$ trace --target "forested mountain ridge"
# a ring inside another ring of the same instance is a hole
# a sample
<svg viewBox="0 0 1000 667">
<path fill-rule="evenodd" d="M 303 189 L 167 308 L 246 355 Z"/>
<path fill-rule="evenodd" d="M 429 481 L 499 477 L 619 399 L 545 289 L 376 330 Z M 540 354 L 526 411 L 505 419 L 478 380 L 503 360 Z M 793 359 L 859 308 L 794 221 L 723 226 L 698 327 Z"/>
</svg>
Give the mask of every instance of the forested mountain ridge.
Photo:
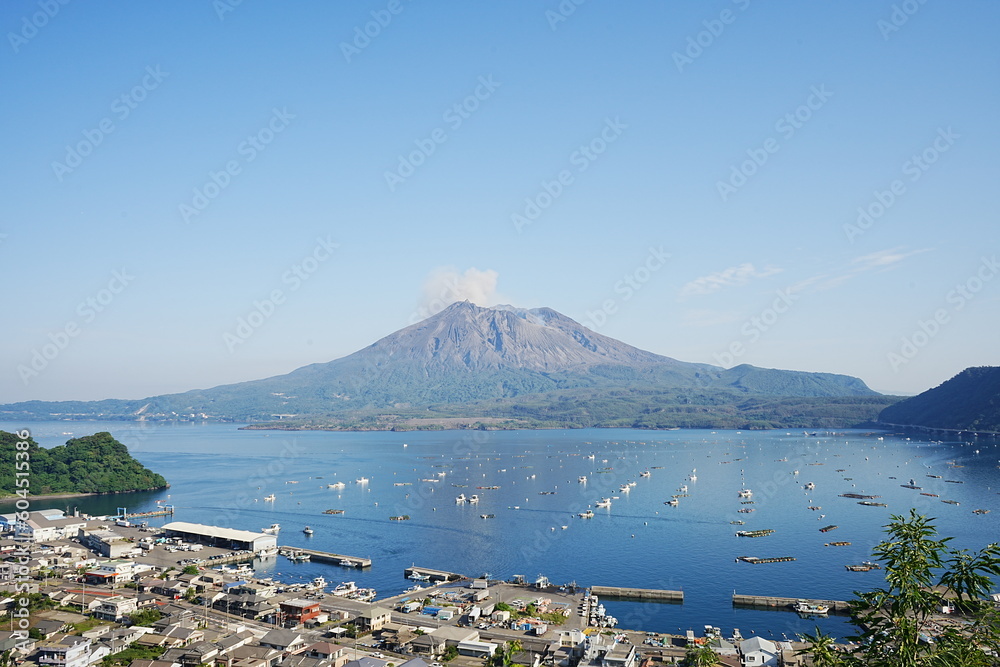
<svg viewBox="0 0 1000 667">
<path fill-rule="evenodd" d="M 942 384 L 913 397 L 908 398 L 884 409 L 877 420 L 887 424 L 916 426 L 939 429 L 1000 432 L 1000 367 L 969 367 Z"/>
</svg>

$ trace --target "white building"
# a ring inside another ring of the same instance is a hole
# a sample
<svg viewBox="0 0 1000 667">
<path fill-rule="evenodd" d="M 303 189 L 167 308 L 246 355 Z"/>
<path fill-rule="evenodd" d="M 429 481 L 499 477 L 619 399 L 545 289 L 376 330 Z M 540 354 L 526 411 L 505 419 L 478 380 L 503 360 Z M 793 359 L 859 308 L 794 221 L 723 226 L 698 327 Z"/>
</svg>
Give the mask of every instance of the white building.
<svg viewBox="0 0 1000 667">
<path fill-rule="evenodd" d="M 779 649 L 776 643 L 762 638 L 754 636 L 741 642 L 739 646 L 742 659 L 742 665 L 745 667 L 776 667 L 779 665 Z"/>
</svg>

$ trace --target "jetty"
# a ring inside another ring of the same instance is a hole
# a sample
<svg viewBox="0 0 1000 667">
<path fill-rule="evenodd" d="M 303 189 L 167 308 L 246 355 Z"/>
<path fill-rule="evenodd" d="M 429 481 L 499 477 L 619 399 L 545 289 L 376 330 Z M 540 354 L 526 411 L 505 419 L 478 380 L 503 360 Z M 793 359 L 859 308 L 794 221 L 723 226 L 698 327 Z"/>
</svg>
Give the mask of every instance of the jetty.
<svg viewBox="0 0 1000 667">
<path fill-rule="evenodd" d="M 155 510 L 144 512 L 128 512 L 126 507 L 118 507 L 116 515 L 110 518 L 114 520 L 128 520 L 140 518 L 147 518 L 163 516 L 173 516 L 174 512 L 174 505 L 169 504 L 158 506 Z"/>
<path fill-rule="evenodd" d="M 404 577 L 411 578 L 414 574 L 428 577 L 430 581 L 439 581 L 448 582 L 468 578 L 463 575 L 456 573 L 426 568 L 412 566 L 404 569 Z"/>
<path fill-rule="evenodd" d="M 628 600 L 655 601 L 683 604 L 684 596 L 683 591 L 675 590 L 647 589 L 614 587 L 606 586 L 592 586 L 590 590 L 591 594 L 604 598 L 608 598 Z"/>
<path fill-rule="evenodd" d="M 831 613 L 850 614 L 850 605 L 847 601 L 827 600 L 821 600 L 767 596 L 743 595 L 734 592 L 732 598 L 732 606 L 741 607 L 762 608 L 779 610 L 794 611 L 797 603 L 803 601 L 809 604 L 827 606 Z"/>
<path fill-rule="evenodd" d="M 364 568 L 371 567 L 373 561 L 369 558 L 354 557 L 304 548 L 284 546 L 279 549 L 284 553 L 298 552 L 309 556 L 311 561 L 320 562 L 330 562 L 347 567 Z"/>
</svg>

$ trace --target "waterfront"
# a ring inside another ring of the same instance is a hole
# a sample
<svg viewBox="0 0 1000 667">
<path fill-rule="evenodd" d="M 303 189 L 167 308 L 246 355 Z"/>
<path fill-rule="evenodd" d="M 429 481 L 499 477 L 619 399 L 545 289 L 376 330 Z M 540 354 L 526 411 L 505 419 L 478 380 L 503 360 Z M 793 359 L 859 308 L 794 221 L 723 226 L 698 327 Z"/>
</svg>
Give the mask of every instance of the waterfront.
<svg viewBox="0 0 1000 667">
<path fill-rule="evenodd" d="M 281 557 L 261 564 L 258 573 L 286 580 L 350 580 L 378 590 L 380 598 L 400 593 L 412 583 L 402 577 L 409 565 L 501 578 L 523 573 L 531 582 L 541 573 L 556 583 L 684 590 L 684 605 L 606 600 L 607 610 L 625 626 L 669 633 L 711 625 L 778 637 L 821 627 L 838 635 L 850 630 L 843 618 L 803 619 L 794 613 L 732 608 L 732 593 L 845 600 L 856 590 L 879 585 L 883 572 L 849 572 L 843 566 L 868 559 L 888 517 L 912 506 L 937 518 L 943 534 L 955 536 L 954 547 L 977 548 L 997 533 L 999 512 L 975 516 L 973 509 L 997 509 L 998 449 L 994 443 L 935 443 L 854 431 L 813 437 L 785 432 L 585 430 L 545 431 L 382 433 L 240 431 L 233 425 L 147 425 L 123 423 L 45 422 L 26 425 L 44 446 L 60 445 L 69 437 L 109 429 L 137 458 L 172 482 L 169 491 L 43 501 L 38 504 L 108 515 L 121 505 L 140 512 L 165 499 L 178 508 L 173 519 L 255 530 L 280 522 L 279 543 L 373 559 L 373 567 L 359 571 L 321 563 L 294 564 Z M 735 561 L 741 556 L 794 556 L 796 561 L 755 565 Z M 843 493 L 878 495 L 886 507 L 860 505 Z M 592 520 L 575 516 L 604 497 L 612 498 L 611 508 L 596 508 Z M 757 539 L 735 537 L 736 529 L 775 531 Z M 454 503 L 458 494 L 480 496 L 478 505 Z M 750 499 L 738 497 L 743 487 L 754 491 Z M 912 478 L 923 490 L 902 488 Z M 826 547 L 831 540 L 851 542 L 846 546 Z M 301 532 L 307 524 L 316 531 L 311 538 Z M 322 514 L 325 509 L 344 509 L 341 515 Z M 826 525 L 838 525 L 834 533 L 819 532 Z M 663 504 L 679 494 L 677 508 Z M 25 426 L 5 423 L 5 431 Z M 409 514 L 407 522 L 388 520 Z"/>
</svg>

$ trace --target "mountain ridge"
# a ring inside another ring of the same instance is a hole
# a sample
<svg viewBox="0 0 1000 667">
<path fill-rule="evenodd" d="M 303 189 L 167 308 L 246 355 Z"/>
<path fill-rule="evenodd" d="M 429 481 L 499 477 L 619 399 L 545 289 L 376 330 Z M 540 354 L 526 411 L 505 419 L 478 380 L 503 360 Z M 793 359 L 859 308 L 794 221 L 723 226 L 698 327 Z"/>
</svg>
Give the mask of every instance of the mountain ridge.
<svg viewBox="0 0 1000 667">
<path fill-rule="evenodd" d="M 454 303 L 435 315 L 383 337 L 363 349 L 331 361 L 306 365 L 283 375 L 136 400 L 111 399 L 94 402 L 25 402 L 0 406 L 0 414 L 25 418 L 78 417 L 154 420 L 199 419 L 246 422 L 430 410 L 434 406 L 448 406 L 451 413 L 461 412 L 461 406 L 475 404 L 487 412 L 490 401 L 506 402 L 523 397 L 535 401 L 558 392 L 633 390 L 671 393 L 679 400 L 706 400 L 713 404 L 754 396 L 786 396 L 803 398 L 880 396 L 859 379 L 843 375 L 757 368 L 746 364 L 727 369 L 706 364 L 685 362 L 641 349 L 593 331 L 551 308 L 479 307 L 467 301 Z"/>
</svg>

